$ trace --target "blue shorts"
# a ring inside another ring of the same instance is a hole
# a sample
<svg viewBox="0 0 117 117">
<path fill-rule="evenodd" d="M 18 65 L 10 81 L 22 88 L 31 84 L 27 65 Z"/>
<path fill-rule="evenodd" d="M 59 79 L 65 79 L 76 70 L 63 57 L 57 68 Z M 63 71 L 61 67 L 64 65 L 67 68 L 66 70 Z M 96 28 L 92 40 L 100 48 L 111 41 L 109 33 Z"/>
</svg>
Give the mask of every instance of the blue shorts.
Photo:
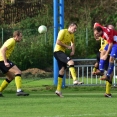
<svg viewBox="0 0 117 117">
<path fill-rule="evenodd" d="M 113 58 L 117 58 L 117 44 L 113 44 L 110 54 L 110 56 L 115 57 Z M 107 44 L 104 49 L 105 50 L 107 51 L 108 49 L 109 44 Z"/>
<path fill-rule="evenodd" d="M 104 49 L 105 50 L 107 51 L 108 49 L 109 44 L 107 44 Z"/>
</svg>

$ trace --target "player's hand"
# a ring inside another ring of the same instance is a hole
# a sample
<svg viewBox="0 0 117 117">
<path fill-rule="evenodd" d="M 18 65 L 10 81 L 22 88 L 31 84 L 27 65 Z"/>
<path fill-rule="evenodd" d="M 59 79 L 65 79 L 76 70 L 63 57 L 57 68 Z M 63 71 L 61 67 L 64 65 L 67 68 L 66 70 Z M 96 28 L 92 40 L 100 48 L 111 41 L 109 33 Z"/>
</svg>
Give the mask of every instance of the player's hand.
<svg viewBox="0 0 117 117">
<path fill-rule="evenodd" d="M 10 64 L 8 62 L 4 62 L 4 63 L 6 67 L 10 67 Z"/>
<path fill-rule="evenodd" d="M 74 54 L 74 52 L 72 52 L 71 51 L 70 56 L 73 56 Z"/>
<path fill-rule="evenodd" d="M 69 50 L 73 48 L 71 46 L 67 46 L 67 50 L 68 48 Z"/>
</svg>

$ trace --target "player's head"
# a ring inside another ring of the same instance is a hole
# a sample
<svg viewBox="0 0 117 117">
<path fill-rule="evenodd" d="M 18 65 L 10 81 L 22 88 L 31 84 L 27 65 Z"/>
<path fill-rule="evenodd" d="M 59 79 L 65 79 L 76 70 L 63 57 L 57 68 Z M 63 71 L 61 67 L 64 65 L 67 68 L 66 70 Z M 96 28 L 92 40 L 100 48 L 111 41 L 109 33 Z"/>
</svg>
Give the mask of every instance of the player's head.
<svg viewBox="0 0 117 117">
<path fill-rule="evenodd" d="M 97 39 L 103 35 L 103 29 L 99 26 L 98 26 L 94 28 L 94 37 Z"/>
<path fill-rule="evenodd" d="M 13 34 L 13 38 L 17 41 L 15 42 L 20 42 L 22 38 L 22 33 L 19 31 L 14 31 Z"/>
<path fill-rule="evenodd" d="M 115 26 L 111 25 L 106 26 L 110 29 L 114 29 L 114 27 Z"/>
<path fill-rule="evenodd" d="M 77 24 L 73 22 L 73 23 L 70 24 L 68 28 L 68 30 L 71 34 L 72 33 L 76 32 L 77 28 Z"/>
</svg>

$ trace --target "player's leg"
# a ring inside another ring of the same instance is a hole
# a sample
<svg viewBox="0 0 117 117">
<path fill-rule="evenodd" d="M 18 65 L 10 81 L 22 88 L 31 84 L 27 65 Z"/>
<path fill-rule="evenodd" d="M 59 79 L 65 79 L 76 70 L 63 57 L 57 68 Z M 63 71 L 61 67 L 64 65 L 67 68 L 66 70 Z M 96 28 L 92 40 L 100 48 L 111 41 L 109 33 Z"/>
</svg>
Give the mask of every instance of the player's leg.
<svg viewBox="0 0 117 117">
<path fill-rule="evenodd" d="M 10 69 L 8 70 L 13 73 L 14 73 L 15 77 L 15 83 L 17 88 L 17 92 L 16 95 L 19 96 L 28 96 L 29 94 L 24 92 L 21 90 L 21 86 L 22 82 L 21 83 L 22 79 L 21 76 L 21 72 L 17 66 L 15 65 Z"/>
<path fill-rule="evenodd" d="M 106 60 L 105 60 L 102 58 L 104 54 L 105 54 L 108 48 L 108 43 L 105 48 L 101 53 L 100 58 L 99 69 L 102 75 L 104 73 L 104 69 L 105 63 Z"/>
<path fill-rule="evenodd" d="M 14 76 L 11 72 L 7 72 L 6 75 L 7 78 L 3 81 L 0 87 L 0 97 L 3 97 L 2 93 L 3 91 L 14 78 Z"/>
<path fill-rule="evenodd" d="M 12 66 L 13 67 L 14 64 L 11 62 L 10 63 L 10 67 L 6 67 L 4 63 L 4 61 L 0 61 L 0 69 L 2 72 L 2 73 L 6 75 L 6 79 L 1 83 L 0 90 L 0 97 L 4 96 L 2 94 L 2 92 L 14 78 L 14 77 L 13 73 L 9 72 L 9 70 Z M 8 60 L 8 62 L 9 62 L 9 61 Z"/>
<path fill-rule="evenodd" d="M 107 97 L 112 97 L 111 92 L 112 81 L 113 77 L 113 72 L 110 77 L 111 78 L 111 82 L 106 81 L 106 91 L 104 96 Z"/>
<path fill-rule="evenodd" d="M 96 60 L 97 58 L 97 60 L 94 66 L 92 73 L 92 75 L 97 75 L 98 70 L 99 72 L 99 68 L 100 56 L 100 52 L 98 52 L 97 55 Z"/>
<path fill-rule="evenodd" d="M 74 66 L 74 61 L 70 59 L 67 64 L 69 65 L 69 69 L 72 77 L 73 79 L 73 84 L 75 85 L 79 84 L 83 84 L 83 82 L 77 81 L 76 72 Z"/>
<path fill-rule="evenodd" d="M 115 58 L 111 56 L 110 55 L 109 64 L 108 71 L 107 72 L 107 76 L 111 77 L 109 76 L 112 74 L 114 67 L 114 62 Z"/>
<path fill-rule="evenodd" d="M 55 92 L 59 97 L 63 97 L 62 94 L 61 90 L 62 86 L 63 77 L 64 77 L 65 68 L 63 67 L 61 67 L 61 69 L 59 71 L 58 79 L 57 88 Z M 60 64 L 59 63 L 59 65 L 60 65 Z M 59 66 L 59 68 L 60 68 L 60 67 Z"/>
<path fill-rule="evenodd" d="M 15 77 L 14 75 L 15 79 L 15 83 L 17 88 L 17 92 L 21 91 L 21 72 L 15 64 L 9 71 L 13 73 L 14 73 Z"/>
<path fill-rule="evenodd" d="M 106 76 L 104 76 L 100 79 L 102 80 L 106 80 L 110 82 L 110 75 L 112 74 L 114 67 L 114 61 L 116 57 L 117 59 L 117 44 L 114 44 L 111 51 L 110 55 L 109 64 L 108 70 Z"/>
<path fill-rule="evenodd" d="M 98 63 L 97 61 L 94 65 L 93 72 L 92 70 L 92 75 L 96 75 L 96 71 L 98 68 Z"/>
<path fill-rule="evenodd" d="M 106 90 L 104 96 L 107 97 L 111 97 L 111 92 L 110 94 L 112 84 L 113 74 L 113 72 L 110 77 L 111 79 L 111 81 L 110 82 L 106 81 Z M 106 73 L 104 74 L 107 74 L 107 72 L 109 64 L 110 55 L 109 55 L 106 60 L 105 65 L 105 69 Z"/>
<path fill-rule="evenodd" d="M 63 61 L 66 59 L 66 56 L 63 52 L 59 51 L 58 52 L 54 52 L 54 57 L 56 58 L 58 65 L 59 70 L 58 79 L 57 88 L 55 92 L 59 97 L 63 97 L 61 92 L 62 84 L 63 79 L 65 70 L 67 68 L 67 64 Z"/>
</svg>

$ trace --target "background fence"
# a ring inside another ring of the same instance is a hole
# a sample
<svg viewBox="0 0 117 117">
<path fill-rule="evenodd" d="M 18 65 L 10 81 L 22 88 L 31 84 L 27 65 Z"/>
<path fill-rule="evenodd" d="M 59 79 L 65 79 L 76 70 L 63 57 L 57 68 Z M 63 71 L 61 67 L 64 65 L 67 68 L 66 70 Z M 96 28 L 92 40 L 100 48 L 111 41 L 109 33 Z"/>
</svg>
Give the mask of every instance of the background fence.
<svg viewBox="0 0 117 117">
<path fill-rule="evenodd" d="M 77 79 L 80 81 L 84 82 L 83 86 L 84 85 L 89 85 L 87 86 L 91 85 L 95 85 L 93 86 L 98 85 L 105 85 L 106 81 L 102 81 L 98 79 L 102 76 L 96 76 L 98 75 L 94 76 L 93 77 L 92 72 L 93 70 L 94 64 L 96 61 L 96 59 L 73 59 L 76 64 L 75 65 L 77 75 Z M 117 75 L 116 77 L 117 69 L 117 65 L 115 60 L 114 72 L 113 81 L 113 86 L 116 86 L 117 84 Z M 70 71 L 68 71 L 68 77 L 69 81 L 65 84 L 68 85 L 73 85 L 73 81 L 70 74 Z"/>
</svg>

